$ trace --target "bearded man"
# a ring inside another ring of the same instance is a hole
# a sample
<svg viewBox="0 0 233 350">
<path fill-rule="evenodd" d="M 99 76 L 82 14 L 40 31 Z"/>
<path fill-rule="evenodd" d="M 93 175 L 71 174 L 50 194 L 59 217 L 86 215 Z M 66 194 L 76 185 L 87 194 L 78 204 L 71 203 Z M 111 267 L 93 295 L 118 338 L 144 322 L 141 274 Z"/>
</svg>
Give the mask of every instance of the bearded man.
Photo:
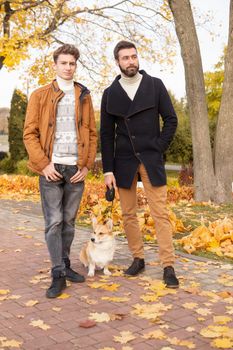
<svg viewBox="0 0 233 350">
<path fill-rule="evenodd" d="M 136 47 L 132 42 L 120 41 L 114 49 L 114 56 L 121 73 L 103 93 L 101 108 L 101 148 L 105 183 L 108 188 L 118 188 L 123 218 L 124 228 L 128 242 L 128 245 L 133 257 L 133 262 L 125 272 L 126 275 L 134 276 L 143 271 L 145 267 L 142 233 L 140 231 L 136 213 L 137 203 L 136 188 L 139 177 L 143 184 L 153 220 L 154 220 L 160 260 L 163 267 L 163 280 L 168 288 L 178 288 L 179 283 L 174 270 L 174 252 L 172 240 L 172 229 L 166 205 L 167 197 L 166 176 L 164 162 L 164 154 L 173 139 L 177 125 L 177 117 L 166 89 L 162 81 L 149 75 L 143 70 L 139 70 L 139 61 Z M 162 127 L 160 127 L 160 118 L 162 118 Z"/>
</svg>

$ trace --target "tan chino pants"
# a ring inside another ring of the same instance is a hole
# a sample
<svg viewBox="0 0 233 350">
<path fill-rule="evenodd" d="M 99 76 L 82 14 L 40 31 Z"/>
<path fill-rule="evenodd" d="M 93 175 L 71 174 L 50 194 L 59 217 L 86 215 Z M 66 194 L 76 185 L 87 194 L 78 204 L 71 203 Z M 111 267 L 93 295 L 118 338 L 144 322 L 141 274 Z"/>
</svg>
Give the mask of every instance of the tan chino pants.
<svg viewBox="0 0 233 350">
<path fill-rule="evenodd" d="M 167 186 L 152 186 L 149 179 L 145 168 L 143 164 L 139 164 L 138 173 L 140 174 L 147 198 L 151 214 L 155 224 L 156 236 L 159 248 L 159 257 L 163 267 L 174 265 L 174 252 L 172 240 L 172 227 L 168 217 L 167 202 Z M 124 228 L 128 242 L 128 245 L 133 257 L 144 258 L 144 254 L 142 234 L 140 230 L 136 212 L 137 210 L 137 198 L 136 191 L 138 174 L 137 173 L 130 189 L 119 188 L 119 193 L 123 219 Z"/>
</svg>

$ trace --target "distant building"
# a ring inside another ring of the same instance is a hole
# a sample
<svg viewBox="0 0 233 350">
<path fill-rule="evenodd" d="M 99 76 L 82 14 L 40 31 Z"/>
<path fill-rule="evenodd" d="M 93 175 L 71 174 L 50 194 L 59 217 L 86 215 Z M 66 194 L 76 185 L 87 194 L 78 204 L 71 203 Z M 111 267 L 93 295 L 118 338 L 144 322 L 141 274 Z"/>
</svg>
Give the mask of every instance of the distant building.
<svg viewBox="0 0 233 350">
<path fill-rule="evenodd" d="M 8 120 L 10 112 L 10 109 L 8 108 L 0 108 L 0 134 L 8 134 Z"/>
</svg>

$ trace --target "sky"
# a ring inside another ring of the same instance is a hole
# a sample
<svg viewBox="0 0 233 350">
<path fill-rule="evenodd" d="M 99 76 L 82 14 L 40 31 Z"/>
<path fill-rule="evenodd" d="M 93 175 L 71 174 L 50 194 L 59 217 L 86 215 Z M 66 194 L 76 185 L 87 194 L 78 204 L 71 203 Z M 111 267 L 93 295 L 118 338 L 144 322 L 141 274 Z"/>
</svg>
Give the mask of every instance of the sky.
<svg viewBox="0 0 233 350">
<path fill-rule="evenodd" d="M 207 26 L 210 30 L 214 32 L 214 40 L 206 27 L 198 27 L 197 32 L 201 51 L 203 67 L 204 71 L 214 70 L 214 66 L 219 60 L 223 52 L 223 48 L 227 44 L 228 34 L 229 4 L 231 0 L 191 0 L 191 4 L 203 15 L 206 13 L 210 13 L 212 20 Z M 185 97 L 185 80 L 182 60 L 178 49 L 178 53 L 173 65 L 172 72 L 168 69 L 161 71 L 158 67 L 158 65 L 149 65 L 150 69 L 146 69 L 148 74 L 161 78 L 165 84 L 166 87 L 178 98 Z M 5 69 L 0 70 L 0 107 L 9 107 L 13 91 L 16 88 L 22 88 L 20 80 L 20 76 L 18 72 L 9 72 Z"/>
</svg>

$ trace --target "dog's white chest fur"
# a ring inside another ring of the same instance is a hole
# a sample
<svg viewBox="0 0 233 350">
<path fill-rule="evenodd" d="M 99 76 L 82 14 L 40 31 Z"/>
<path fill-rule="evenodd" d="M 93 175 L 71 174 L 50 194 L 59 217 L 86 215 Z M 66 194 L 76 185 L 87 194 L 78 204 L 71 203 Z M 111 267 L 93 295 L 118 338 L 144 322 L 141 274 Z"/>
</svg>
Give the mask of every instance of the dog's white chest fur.
<svg viewBox="0 0 233 350">
<path fill-rule="evenodd" d="M 93 263 L 94 261 L 95 265 L 101 268 L 102 268 L 111 261 L 113 260 L 114 253 L 115 249 L 115 240 L 110 241 L 112 242 L 94 243 L 92 243 L 92 249 L 89 250 L 90 257 Z"/>
</svg>

